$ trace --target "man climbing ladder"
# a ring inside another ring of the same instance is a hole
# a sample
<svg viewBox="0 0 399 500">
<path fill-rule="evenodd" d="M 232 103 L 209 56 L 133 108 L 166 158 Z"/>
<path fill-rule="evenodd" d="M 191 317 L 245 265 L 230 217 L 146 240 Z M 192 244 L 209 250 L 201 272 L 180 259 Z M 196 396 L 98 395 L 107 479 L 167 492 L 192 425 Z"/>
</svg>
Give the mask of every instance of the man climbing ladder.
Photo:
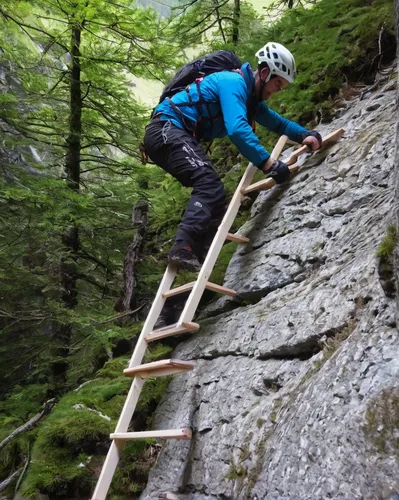
<svg viewBox="0 0 399 500">
<path fill-rule="evenodd" d="M 271 158 L 270 154 L 261 144 L 252 127 L 253 121 L 280 135 L 286 134 L 293 141 L 307 145 L 313 150 L 320 148 L 322 139 L 317 131 L 310 131 L 270 110 L 263 101 L 282 90 L 295 80 L 296 70 L 294 58 L 286 48 L 277 43 L 269 42 L 256 53 L 258 68 L 254 72 L 248 62 L 242 65 L 234 53 L 227 51 L 219 51 L 200 61 L 196 71 L 191 70 L 193 82 L 184 89 L 173 94 L 179 86 L 179 77 L 184 76 L 182 84 L 191 76 L 183 69 L 173 81 L 172 89 L 163 93 L 165 97 L 155 109 L 153 117 L 147 128 L 144 141 L 145 151 L 152 160 L 186 187 L 193 187 L 192 195 L 178 229 L 175 242 L 168 256 L 169 262 L 189 271 L 199 271 L 216 231 L 225 212 L 225 198 L 224 187 L 210 159 L 198 143 L 198 139 L 213 140 L 227 135 L 243 156 L 279 184 L 289 179 L 290 171 L 283 162 Z M 182 298 L 167 301 L 157 325 L 161 327 L 174 322 L 181 311 Z M 198 79 L 194 76 L 208 74 Z"/>
<path fill-rule="evenodd" d="M 134 378 L 115 431 L 111 436 L 112 441 L 93 495 L 92 500 L 104 500 L 106 496 L 125 444 L 127 440 L 148 438 L 181 439 L 191 439 L 192 430 L 188 428 L 172 429 L 137 432 L 127 432 L 146 377 L 163 376 L 187 372 L 194 368 L 194 362 L 172 359 L 168 359 L 141 365 L 148 344 L 159 339 L 188 332 L 195 332 L 200 326 L 192 321 L 205 287 L 227 295 L 235 295 L 234 291 L 208 282 L 209 277 L 225 240 L 245 242 L 249 239 L 228 233 L 245 194 L 252 191 L 271 188 L 277 183 L 284 182 L 297 167 L 295 161 L 299 155 L 310 149 L 317 149 L 328 142 L 337 140 L 343 132 L 342 128 L 322 140 L 317 132 L 304 129 L 298 125 L 282 118 L 261 104 L 257 104 L 256 119 L 264 113 L 268 116 L 278 116 L 275 132 L 291 134 L 292 139 L 297 132 L 297 139 L 305 145 L 295 152 L 285 164 L 278 160 L 288 136 L 282 135 L 271 155 L 263 149 L 253 132 L 246 129 L 247 139 L 255 141 L 254 151 L 248 153 L 253 158 L 264 157 L 257 167 L 250 163 L 241 181 L 217 230 L 209 229 L 210 218 L 208 213 L 208 226 L 204 225 L 205 234 L 214 234 L 212 243 L 203 263 L 196 281 L 174 289 L 171 289 L 179 268 L 183 266 L 179 260 L 171 258 L 137 343 L 128 368 L 124 371 L 125 375 Z M 191 290 L 177 323 L 160 329 L 153 328 L 161 313 L 168 297 L 182 294 Z M 174 125 L 183 136 L 183 140 L 170 143 L 166 137 L 164 152 L 167 158 L 173 158 L 176 151 L 184 149 L 187 136 L 194 141 L 187 144 L 199 149 L 194 136 L 190 136 L 184 129 Z M 261 95 L 268 96 L 267 92 L 279 91 L 285 84 L 282 77 L 274 83 L 275 87 L 266 86 L 273 79 L 269 78 L 269 65 L 266 74 L 258 71 L 254 82 L 259 81 Z M 272 177 L 251 185 L 252 180 L 259 166 Z M 200 168 L 204 167 L 203 176 L 210 172 L 215 180 L 212 164 L 202 151 L 204 165 L 194 163 Z M 281 56 L 282 71 L 286 71 L 287 77 L 293 77 L 295 65 L 292 59 L 290 68 L 287 60 Z M 166 122 L 172 128 L 172 118 L 168 118 L 159 130 L 161 134 Z M 244 120 L 249 124 L 241 109 L 239 124 Z M 258 56 L 267 58 L 266 46 Z M 186 155 L 190 164 L 191 152 L 187 147 Z M 191 248 L 186 250 L 193 253 L 191 257 L 199 260 Z M 183 227 L 183 235 L 191 233 Z M 231 134 L 232 140 L 241 137 Z M 302 138 L 301 133 L 306 133 L 308 137 Z M 188 164 L 180 159 L 183 166 Z M 228 129 L 229 136 L 233 129 Z M 160 144 L 159 151 L 164 150 Z M 193 198 L 196 188 L 194 184 Z M 162 123 L 158 120 L 155 124 Z"/>
<path fill-rule="evenodd" d="M 192 370 L 194 366 L 193 362 L 169 359 L 141 365 L 148 343 L 170 336 L 198 330 L 200 325 L 191 322 L 205 287 L 231 296 L 234 291 L 210 283 L 208 279 L 225 240 L 239 241 L 245 243 L 248 239 L 228 233 L 240 206 L 241 202 L 247 192 L 265 189 L 269 189 L 275 185 L 273 178 L 250 184 L 257 168 L 250 164 L 247 168 L 218 229 L 197 279 L 197 281 L 171 290 L 174 279 L 178 273 L 175 265 L 168 265 L 137 343 L 128 368 L 124 371 L 125 375 L 134 378 L 114 434 L 110 434 L 112 441 L 93 495 L 92 500 L 104 500 L 106 496 L 125 444 L 127 440 L 148 438 L 181 439 L 191 439 L 192 431 L 186 428 L 138 432 L 127 432 L 146 377 L 163 376 L 181 373 Z M 155 323 L 160 314 L 168 296 L 177 294 L 191 290 L 183 311 L 176 325 L 172 325 L 166 328 L 154 330 Z M 303 146 L 294 153 L 286 163 L 289 167 L 291 173 L 297 169 L 296 158 L 308 150 L 308 146 Z M 282 135 L 270 157 L 277 160 L 285 144 L 287 137 Z M 340 129 L 321 140 L 323 145 L 337 141 L 344 131 Z"/>
</svg>

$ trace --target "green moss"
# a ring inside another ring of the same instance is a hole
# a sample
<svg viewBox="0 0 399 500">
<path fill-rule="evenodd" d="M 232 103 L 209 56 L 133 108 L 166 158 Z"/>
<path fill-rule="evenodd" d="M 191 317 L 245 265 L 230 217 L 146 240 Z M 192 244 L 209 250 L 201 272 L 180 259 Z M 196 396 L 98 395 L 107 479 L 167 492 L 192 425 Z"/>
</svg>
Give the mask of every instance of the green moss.
<svg viewBox="0 0 399 500">
<path fill-rule="evenodd" d="M 396 246 L 397 242 L 397 227 L 392 225 L 387 228 L 387 233 L 381 242 L 376 252 L 378 257 L 383 258 L 381 257 L 388 258 L 392 256 Z"/>
<path fill-rule="evenodd" d="M 95 478 L 88 457 L 95 453 L 99 443 L 108 443 L 110 433 L 114 430 L 132 380 L 121 375 L 127 363 L 127 358 L 118 358 L 107 363 L 97 373 L 97 377 L 78 391 L 73 391 L 62 398 L 38 430 L 38 436 L 33 447 L 31 464 L 22 487 L 23 495 L 33 495 L 39 492 L 50 494 L 61 492 L 68 498 L 74 498 L 77 490 L 83 495 L 92 488 Z M 139 457 L 134 466 L 125 460 L 118 474 L 121 478 L 118 484 L 126 488 L 124 495 L 132 494 L 133 490 L 141 491 L 145 483 L 149 468 L 146 456 L 150 444 L 145 442 L 129 447 L 130 454 Z M 165 391 L 171 377 L 147 379 L 134 415 L 136 419 L 145 421 L 149 419 Z"/>
<path fill-rule="evenodd" d="M 295 84 L 271 100 L 272 108 L 279 110 L 288 118 L 298 120 L 304 124 L 311 121 L 317 115 L 322 115 L 324 120 L 332 117 L 335 102 L 339 96 L 339 91 L 347 80 L 355 80 L 364 74 L 372 72 L 373 59 L 378 55 L 378 43 L 380 30 L 383 26 L 392 36 L 394 32 L 394 18 L 393 3 L 387 0 L 383 0 L 364 3 L 359 0 L 321 0 L 309 9 L 299 7 L 290 10 L 275 24 L 269 28 L 268 38 L 278 40 L 294 53 L 299 72 Z"/>
<path fill-rule="evenodd" d="M 110 500 L 130 498 L 137 498 L 146 486 L 149 471 L 154 464 L 159 453 L 160 446 L 155 445 L 153 440 L 141 440 L 128 443 L 125 448 L 120 462 L 114 476 L 109 493 Z M 120 496 L 123 491 L 124 495 Z"/>
<path fill-rule="evenodd" d="M 256 423 L 259 430 L 265 423 L 265 420 L 261 418 L 258 418 Z"/>
<path fill-rule="evenodd" d="M 238 480 L 242 480 L 242 479 L 245 474 L 245 469 L 242 467 L 238 466 L 233 463 L 231 463 L 228 471 L 226 475 L 226 479 L 237 481 Z"/>
<path fill-rule="evenodd" d="M 272 410 L 269 417 L 270 421 L 274 424 L 277 423 L 277 418 L 278 412 L 282 405 L 283 399 L 280 397 L 273 399 L 273 405 Z"/>
<path fill-rule="evenodd" d="M 150 344 L 148 345 L 144 360 L 146 363 L 153 362 L 159 360 L 168 358 L 172 352 L 173 348 L 160 343 L 157 343 L 152 345 Z"/>
<path fill-rule="evenodd" d="M 3 401 L 0 402 L 0 412 L 2 416 L 6 418 L 7 415 L 12 415 L 13 420 L 18 419 L 21 424 L 39 412 L 46 395 L 48 387 L 47 384 L 33 384 L 22 386 L 17 385 L 9 397 Z M 2 432 L 2 426 L 0 426 L 0 437 Z M 3 424 L 7 425 L 5 421 Z"/>
<path fill-rule="evenodd" d="M 223 285 L 226 270 L 231 259 L 237 248 L 238 243 L 231 242 L 225 245 L 224 245 L 220 253 L 216 264 L 212 272 L 209 280 L 214 283 L 221 285 Z"/>
<path fill-rule="evenodd" d="M 102 368 L 96 372 L 96 378 L 101 379 L 112 379 L 120 377 L 124 370 L 127 366 L 128 362 L 128 357 L 120 357 L 113 360 L 106 362 Z"/>
<path fill-rule="evenodd" d="M 263 465 L 266 452 L 267 448 L 267 443 L 272 434 L 272 430 L 270 428 L 260 437 L 255 446 L 255 449 L 253 455 L 253 465 L 247 472 L 247 480 L 243 494 L 243 498 L 250 500 L 251 496 L 251 493 L 262 470 Z"/>
<path fill-rule="evenodd" d="M 365 423 L 362 427 L 364 434 L 380 454 L 384 454 L 394 456 L 397 460 L 399 457 L 399 389 L 396 387 L 383 389 L 375 398 L 368 402 L 365 417 Z"/>
</svg>

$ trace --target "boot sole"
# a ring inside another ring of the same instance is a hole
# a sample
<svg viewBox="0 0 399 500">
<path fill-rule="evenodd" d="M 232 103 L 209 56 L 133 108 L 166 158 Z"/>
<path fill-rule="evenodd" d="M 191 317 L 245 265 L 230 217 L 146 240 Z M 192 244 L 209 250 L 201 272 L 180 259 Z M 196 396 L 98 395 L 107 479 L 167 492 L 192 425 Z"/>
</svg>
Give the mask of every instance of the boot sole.
<svg viewBox="0 0 399 500">
<path fill-rule="evenodd" d="M 186 270 L 192 272 L 199 272 L 201 269 L 201 265 L 199 262 L 191 261 L 182 261 L 178 259 L 174 259 L 173 257 L 169 257 L 168 260 L 169 263 L 174 265 L 184 270 Z"/>
</svg>

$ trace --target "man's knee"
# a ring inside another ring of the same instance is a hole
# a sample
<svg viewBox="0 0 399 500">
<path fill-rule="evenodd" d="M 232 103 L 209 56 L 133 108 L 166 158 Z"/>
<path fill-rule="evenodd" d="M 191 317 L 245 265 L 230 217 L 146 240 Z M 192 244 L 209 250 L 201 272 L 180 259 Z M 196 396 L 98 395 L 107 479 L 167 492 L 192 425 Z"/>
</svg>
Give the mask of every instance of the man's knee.
<svg viewBox="0 0 399 500">
<path fill-rule="evenodd" d="M 216 206 L 225 203 L 225 193 L 224 186 L 222 182 L 216 173 L 213 176 L 213 172 L 210 176 L 209 174 L 206 179 L 203 179 L 203 182 L 199 183 L 195 186 L 195 190 L 201 193 L 202 197 L 209 200 L 212 206 Z"/>
</svg>

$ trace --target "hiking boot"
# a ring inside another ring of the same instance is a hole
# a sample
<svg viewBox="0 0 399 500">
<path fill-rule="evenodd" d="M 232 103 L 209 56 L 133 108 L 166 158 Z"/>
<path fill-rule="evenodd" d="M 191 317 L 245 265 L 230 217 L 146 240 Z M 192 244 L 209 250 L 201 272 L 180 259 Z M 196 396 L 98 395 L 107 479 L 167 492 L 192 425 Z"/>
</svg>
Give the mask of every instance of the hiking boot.
<svg viewBox="0 0 399 500">
<path fill-rule="evenodd" d="M 186 296 L 183 300 L 178 302 L 174 304 L 166 304 L 163 308 L 159 317 L 154 326 L 154 330 L 158 330 L 177 323 L 180 317 L 184 307 L 186 299 Z"/>
<path fill-rule="evenodd" d="M 161 313 L 156 322 L 153 329 L 156 330 L 162 329 L 172 325 L 176 322 L 174 317 L 172 318 L 168 316 L 164 315 Z"/>
<path fill-rule="evenodd" d="M 173 324 L 177 322 L 176 315 L 176 311 L 174 305 L 172 304 L 166 303 L 168 304 L 165 304 L 154 326 L 154 330 L 164 328 Z"/>
<path fill-rule="evenodd" d="M 182 269 L 193 272 L 199 272 L 201 269 L 201 265 L 198 259 L 190 246 L 181 246 L 175 244 L 171 250 L 168 256 L 168 262 L 177 266 Z"/>
</svg>

